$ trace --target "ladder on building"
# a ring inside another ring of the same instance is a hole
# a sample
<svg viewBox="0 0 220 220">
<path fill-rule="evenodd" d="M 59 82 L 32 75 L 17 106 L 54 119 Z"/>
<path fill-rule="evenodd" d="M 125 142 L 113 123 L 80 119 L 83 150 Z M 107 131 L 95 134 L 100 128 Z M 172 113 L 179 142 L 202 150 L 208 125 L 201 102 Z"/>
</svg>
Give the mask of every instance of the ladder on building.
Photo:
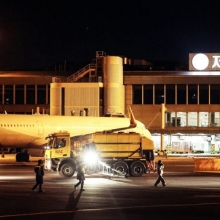
<svg viewBox="0 0 220 220">
<path fill-rule="evenodd" d="M 109 176 L 109 178 L 115 176 L 127 178 L 127 173 L 126 173 L 123 171 L 117 170 L 111 167 L 107 164 L 101 161 L 98 162 L 99 168 L 99 172 L 100 174 Z"/>
</svg>

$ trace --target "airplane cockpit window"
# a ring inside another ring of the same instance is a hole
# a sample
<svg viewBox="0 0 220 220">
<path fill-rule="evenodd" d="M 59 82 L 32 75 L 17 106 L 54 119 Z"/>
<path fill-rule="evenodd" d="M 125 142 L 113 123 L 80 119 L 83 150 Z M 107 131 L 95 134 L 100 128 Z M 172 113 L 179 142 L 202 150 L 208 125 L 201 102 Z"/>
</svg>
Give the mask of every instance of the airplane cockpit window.
<svg viewBox="0 0 220 220">
<path fill-rule="evenodd" d="M 62 138 L 57 138 L 56 143 L 56 148 L 61 148 L 66 146 L 66 139 Z"/>
</svg>

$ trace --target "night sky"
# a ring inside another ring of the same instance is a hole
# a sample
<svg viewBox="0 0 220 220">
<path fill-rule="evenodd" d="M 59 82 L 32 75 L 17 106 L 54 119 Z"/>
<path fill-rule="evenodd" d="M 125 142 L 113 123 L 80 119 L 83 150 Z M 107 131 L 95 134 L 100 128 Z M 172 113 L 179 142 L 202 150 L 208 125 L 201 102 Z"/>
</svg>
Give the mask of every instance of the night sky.
<svg viewBox="0 0 220 220">
<path fill-rule="evenodd" d="M 162 1 L 158 0 L 113 0 L 109 1 L 105 0 L 68 0 L 37 0 L 0 0 L 0 70 L 9 70 L 24 69 L 33 70 L 39 68 L 51 70 L 58 63 L 64 63 L 65 60 L 73 65 L 84 66 L 94 59 L 96 51 L 105 51 L 107 55 L 122 55 L 130 58 L 145 59 L 150 61 L 155 60 L 188 60 L 188 54 L 196 52 L 220 52 L 220 1 L 212 0 L 166 0 Z"/>
</svg>

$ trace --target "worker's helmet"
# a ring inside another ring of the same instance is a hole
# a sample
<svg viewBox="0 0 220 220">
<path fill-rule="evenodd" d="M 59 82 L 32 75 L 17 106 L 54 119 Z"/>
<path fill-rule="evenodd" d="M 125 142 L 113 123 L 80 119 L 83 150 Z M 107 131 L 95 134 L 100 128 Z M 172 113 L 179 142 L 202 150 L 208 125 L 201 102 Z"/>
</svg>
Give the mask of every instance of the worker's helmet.
<svg viewBox="0 0 220 220">
<path fill-rule="evenodd" d="M 42 159 L 38 160 L 38 165 L 40 165 L 44 162 L 41 160 Z"/>
</svg>

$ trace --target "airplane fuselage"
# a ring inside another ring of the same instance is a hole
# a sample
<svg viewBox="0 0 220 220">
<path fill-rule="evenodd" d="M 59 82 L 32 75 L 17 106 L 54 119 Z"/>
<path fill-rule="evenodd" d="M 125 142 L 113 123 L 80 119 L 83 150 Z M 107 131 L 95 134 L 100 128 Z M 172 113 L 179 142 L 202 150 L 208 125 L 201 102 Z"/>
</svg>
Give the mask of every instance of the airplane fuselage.
<svg viewBox="0 0 220 220">
<path fill-rule="evenodd" d="M 100 132 L 105 131 L 121 128 L 129 127 L 130 123 L 129 118 L 121 118 L 99 117 L 93 117 L 71 116 L 60 116 L 38 115 L 16 115 L 2 114 L 0 117 L 0 145 L 6 147 L 32 147 L 44 145 L 46 142 L 45 137 L 54 132 L 63 131 L 68 131 L 72 137 L 73 136 L 88 134 L 96 132 Z"/>
</svg>

